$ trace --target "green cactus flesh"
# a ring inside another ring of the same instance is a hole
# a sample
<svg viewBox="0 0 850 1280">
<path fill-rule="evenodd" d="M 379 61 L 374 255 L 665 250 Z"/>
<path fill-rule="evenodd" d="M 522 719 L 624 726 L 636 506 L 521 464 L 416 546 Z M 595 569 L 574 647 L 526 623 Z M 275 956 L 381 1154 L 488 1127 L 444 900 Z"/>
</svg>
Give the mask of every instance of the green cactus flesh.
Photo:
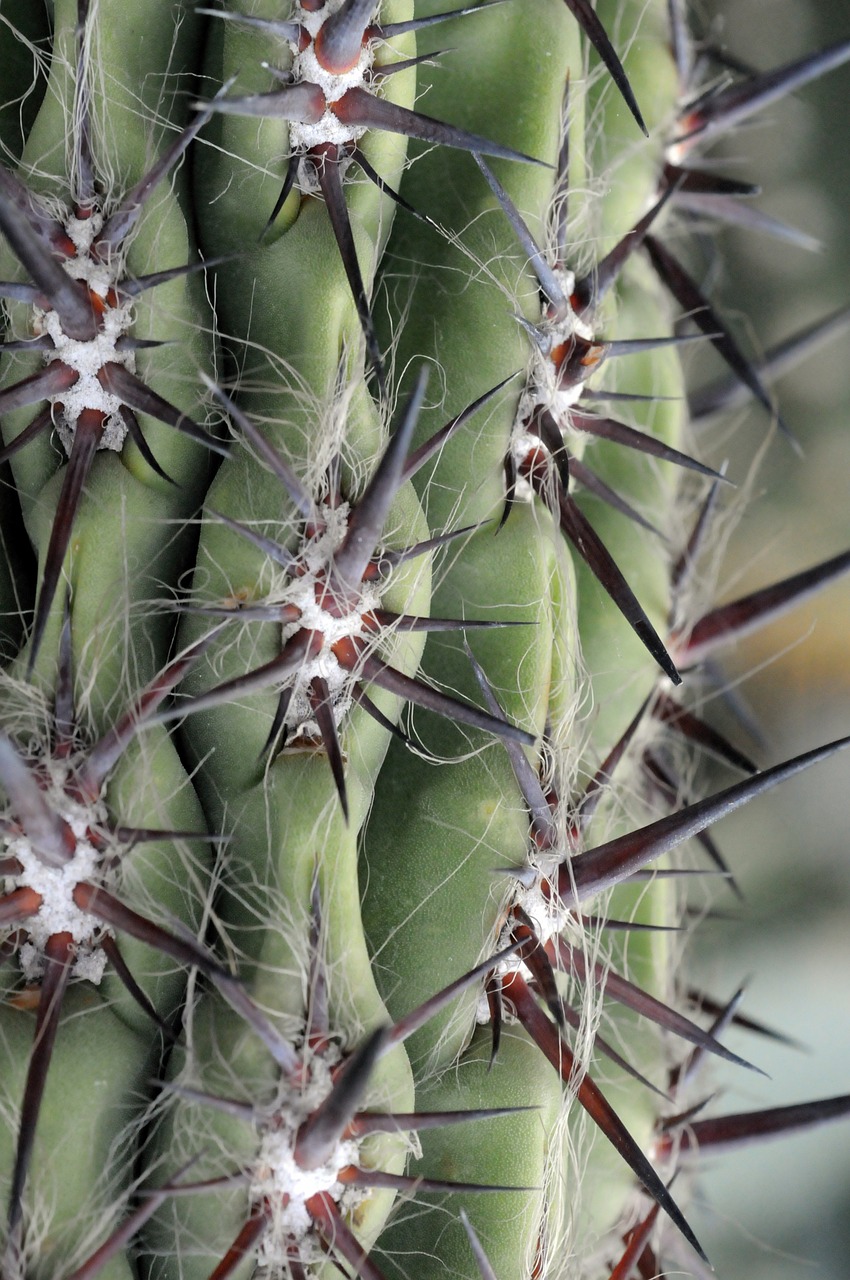
<svg viewBox="0 0 850 1280">
<path fill-rule="evenodd" d="M 677 851 L 687 845 L 737 887 L 708 829 L 714 821 L 849 744 L 846 738 L 761 772 L 698 711 L 703 672 L 714 652 L 845 573 L 850 552 L 719 608 L 698 604 L 698 568 L 731 481 L 693 454 L 681 346 L 697 338 L 772 415 L 769 361 L 759 372 L 691 273 L 686 230 L 734 217 L 746 185 L 719 172 L 708 146 L 759 108 L 850 59 L 848 40 L 770 73 L 726 72 L 717 49 L 693 45 L 680 0 L 511 0 L 448 12 L 435 0 L 237 0 L 208 9 L 164 0 L 0 4 L 0 293 L 5 301 L 0 391 L 0 847 L 4 968 L 0 1022 L 3 1280 L 226 1280 L 230 1277 L 519 1278 L 704 1274 L 679 1169 L 693 1153 L 847 1115 L 849 1097 L 739 1115 L 693 1115 L 693 1078 L 712 1056 L 747 1067 L 720 1039 L 737 1009 L 688 1004 L 673 931 L 686 922 Z M 685 793 L 692 754 L 706 749 L 739 775 L 705 800 Z"/>
</svg>

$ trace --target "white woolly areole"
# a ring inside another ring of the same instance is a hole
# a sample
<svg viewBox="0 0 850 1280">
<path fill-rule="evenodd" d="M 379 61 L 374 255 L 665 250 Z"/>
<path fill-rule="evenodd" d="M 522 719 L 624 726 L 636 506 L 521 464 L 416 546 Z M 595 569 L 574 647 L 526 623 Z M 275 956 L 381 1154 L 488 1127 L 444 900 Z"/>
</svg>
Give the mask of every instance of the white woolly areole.
<svg viewBox="0 0 850 1280">
<path fill-rule="evenodd" d="M 99 984 L 106 966 L 106 957 L 98 942 L 110 930 L 90 913 L 80 909 L 73 900 L 73 890 L 80 881 L 100 881 L 103 856 L 86 837 L 88 829 L 105 821 L 107 811 L 100 800 L 86 806 L 70 801 L 58 776 L 46 796 L 58 814 L 70 827 L 76 839 L 75 855 L 58 868 L 46 865 L 25 836 L 15 837 L 6 845 L 4 856 L 16 858 L 22 864 L 22 872 L 6 878 L 5 893 L 24 886 L 41 895 L 42 902 L 38 912 L 22 924 L 29 936 L 18 952 L 21 969 L 27 981 L 36 981 L 43 975 L 45 968 L 44 948 L 50 935 L 63 932 L 71 933 L 77 952 L 72 969 L 74 975 Z"/>
<path fill-rule="evenodd" d="M 323 92 L 326 102 L 333 103 L 351 88 L 366 87 L 374 56 L 373 41 L 364 43 L 357 64 L 347 72 L 338 74 L 327 71 L 317 60 L 313 43 L 325 21 L 342 7 L 342 0 L 330 0 L 320 12 L 311 12 L 296 6 L 294 18 L 311 36 L 311 42 L 301 53 L 295 48 L 292 70 L 294 84 L 308 83 L 317 85 Z M 316 124 L 303 124 L 296 122 L 290 123 L 290 143 L 294 151 L 306 151 L 315 146 L 327 143 L 342 145 L 358 140 L 366 131 L 366 127 L 345 125 L 328 109 Z"/>
<path fill-rule="evenodd" d="M 330 1160 L 318 1169 L 306 1171 L 295 1162 L 294 1147 L 299 1126 L 326 1098 L 332 1087 L 331 1069 L 339 1060 L 339 1052 L 332 1049 L 325 1056 L 312 1058 L 307 1086 L 297 1090 L 288 1085 L 282 1089 L 261 1137 L 259 1150 L 250 1185 L 249 1195 L 252 1203 L 262 1203 L 269 1216 L 268 1226 L 258 1246 L 257 1266 L 268 1269 L 273 1276 L 288 1274 L 287 1250 L 293 1241 L 301 1245 L 314 1227 L 313 1220 L 305 1207 L 305 1202 L 320 1191 L 329 1193 L 340 1206 L 342 1212 L 347 1212 L 366 1197 L 362 1190 L 345 1186 L 339 1182 L 339 1172 L 358 1161 L 358 1144 L 355 1140 L 338 1143 Z M 322 1256 L 317 1243 L 315 1260 L 302 1247 L 299 1251 L 305 1266 Z"/>
<path fill-rule="evenodd" d="M 49 334 L 56 349 L 48 353 L 47 364 L 57 360 L 78 373 L 78 381 L 68 390 L 50 399 L 53 404 L 62 403 L 62 412 L 56 420 L 57 431 L 66 453 L 70 455 L 79 414 L 86 409 L 98 410 L 107 415 L 98 448 L 121 451 L 128 431 L 120 413 L 121 399 L 104 389 L 96 377 L 105 363 L 116 363 L 135 372 L 135 357 L 132 351 L 116 350 L 117 340 L 126 334 L 132 322 L 132 306 L 129 300 L 116 306 L 106 306 L 96 336 L 82 343 L 65 335 L 58 313 L 34 308 L 33 328 L 36 334 Z M 105 263 L 91 256 L 91 249 L 102 227 L 103 217 L 96 211 L 89 218 L 67 217 L 64 228 L 77 249 L 76 256 L 63 261 L 62 265 L 68 275 L 84 282 L 98 296 L 105 299 L 120 277 L 120 261 Z"/>
<path fill-rule="evenodd" d="M 509 914 L 513 907 L 520 908 L 528 919 L 541 945 L 545 945 L 549 940 L 560 935 L 564 930 L 571 918 L 569 910 L 558 894 L 554 892 L 548 897 L 541 891 L 541 881 L 545 879 L 550 883 L 555 882 L 562 858 L 554 851 L 542 857 L 538 856 L 529 860 L 529 866 L 537 873 L 534 883 L 527 887 L 519 883 L 508 910 L 509 916 L 501 932 L 496 949 L 500 950 L 511 945 L 512 922 Z M 532 980 L 533 976 L 523 960 L 514 954 L 499 962 L 495 967 L 495 971 L 500 977 L 518 972 L 526 979 Z M 476 1021 L 483 1026 L 492 1019 L 486 993 L 479 998 L 476 1010 Z"/>
<path fill-rule="evenodd" d="M 334 554 L 346 535 L 350 505 L 344 502 L 339 507 L 327 509 L 325 530 L 305 546 L 301 559 L 308 571 L 286 590 L 285 602 L 300 609 L 299 620 L 283 628 L 282 639 L 284 643 L 302 629 L 322 633 L 324 640 L 320 653 L 306 661 L 297 673 L 286 719 L 291 736 L 320 737 L 319 729 L 314 719 L 307 692 L 311 681 L 318 676 L 327 682 L 335 724 L 340 725 L 351 708 L 353 676 L 347 669 L 341 666 L 331 650 L 331 646 L 341 639 L 363 637 L 363 614 L 380 607 L 380 593 L 370 584 L 363 584 L 356 608 L 339 618 L 318 605 L 316 597 L 324 591 Z"/>
<path fill-rule="evenodd" d="M 560 346 L 568 344 L 575 338 L 591 343 L 596 340 L 592 326 L 569 307 L 566 316 L 557 320 L 544 322 L 537 327 L 546 340 L 547 354 L 540 351 L 535 352 L 534 366 L 519 405 L 516 420 L 520 427 L 540 408 L 547 409 L 558 419 L 579 401 L 584 389 L 583 383 L 565 389 L 558 386 L 558 373 L 548 353 Z M 556 266 L 554 272 L 565 298 L 570 298 L 575 290 L 575 273 L 565 268 Z"/>
</svg>

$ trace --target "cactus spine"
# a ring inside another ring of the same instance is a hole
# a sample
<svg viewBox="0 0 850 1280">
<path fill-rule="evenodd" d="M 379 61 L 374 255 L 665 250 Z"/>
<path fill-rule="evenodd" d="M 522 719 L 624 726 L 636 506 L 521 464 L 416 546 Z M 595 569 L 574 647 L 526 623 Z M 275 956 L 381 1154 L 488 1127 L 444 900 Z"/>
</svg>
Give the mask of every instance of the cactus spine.
<svg viewBox="0 0 850 1280">
<path fill-rule="evenodd" d="M 708 829 L 715 820 L 848 744 L 846 739 L 762 771 L 691 708 L 695 673 L 717 649 L 846 571 L 847 552 L 727 607 L 697 609 L 694 573 L 727 479 L 691 455 L 676 317 L 684 312 L 751 394 L 773 411 L 766 384 L 681 261 L 682 214 L 732 217 L 746 186 L 706 166 L 704 145 L 767 102 L 850 59 L 848 41 L 772 73 L 717 81 L 709 50 L 696 59 L 678 2 L 520 0 L 447 14 L 431 4 L 246 0 L 209 10 L 155 0 L 55 0 L 51 13 L 14 3 L 0 14 L 9 85 L 3 113 L 0 218 L 5 331 L 2 389 L 0 823 L 6 960 L 2 1024 L 4 1277 L 29 1277 L 432 1276 L 624 1276 L 706 1265 L 673 1178 L 692 1150 L 846 1115 L 847 1097 L 770 1113 L 692 1120 L 687 1081 L 708 1053 L 748 1066 L 719 1040 L 736 1008 L 679 1011 L 670 933 L 682 910 L 668 855 L 692 839 L 728 874 Z M 740 776 L 707 800 L 685 798 L 679 747 L 706 748 Z"/>
</svg>

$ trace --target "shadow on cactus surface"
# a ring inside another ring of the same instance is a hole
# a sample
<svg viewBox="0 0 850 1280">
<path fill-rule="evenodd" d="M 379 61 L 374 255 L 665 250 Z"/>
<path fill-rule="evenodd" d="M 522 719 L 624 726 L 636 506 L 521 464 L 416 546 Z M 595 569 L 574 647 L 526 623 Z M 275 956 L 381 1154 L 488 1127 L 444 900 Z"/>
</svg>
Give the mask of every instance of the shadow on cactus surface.
<svg viewBox="0 0 850 1280">
<path fill-rule="evenodd" d="M 772 68 L 730 56 L 718 27 L 680 0 L 507 0 L 448 11 L 422 0 L 240 0 L 207 8 L 154 0 L 14 0 L 0 7 L 0 289 L 5 305 L 0 371 L 0 846 L 2 941 L 0 1188 L 6 1201 L 3 1280 L 308 1277 L 622 1280 L 711 1273 L 694 1221 L 700 1166 L 711 1156 L 850 1117 L 850 1094 L 776 1104 L 759 1072 L 759 1048 L 793 1045 L 794 1014 L 775 1028 L 688 965 L 692 933 L 728 912 L 747 921 L 739 855 L 714 824 L 850 745 L 848 736 L 771 764 L 721 666 L 725 653 L 848 575 L 847 549 L 740 591 L 718 566 L 754 481 L 729 442 L 744 402 L 760 407 L 755 449 L 800 470 L 794 422 L 774 402 L 772 382 L 846 327 L 846 304 L 762 355 L 718 295 L 725 225 L 805 251 L 809 237 L 761 212 L 745 168 L 717 150 L 770 107 L 827 76 L 847 77 L 850 32 Z M 718 1058 L 747 1081 L 747 1109 L 717 1099 Z M 697 389 L 684 376 L 695 355 L 710 372 Z M 749 1038 L 745 1058 L 725 1044 L 728 1031 Z"/>
</svg>

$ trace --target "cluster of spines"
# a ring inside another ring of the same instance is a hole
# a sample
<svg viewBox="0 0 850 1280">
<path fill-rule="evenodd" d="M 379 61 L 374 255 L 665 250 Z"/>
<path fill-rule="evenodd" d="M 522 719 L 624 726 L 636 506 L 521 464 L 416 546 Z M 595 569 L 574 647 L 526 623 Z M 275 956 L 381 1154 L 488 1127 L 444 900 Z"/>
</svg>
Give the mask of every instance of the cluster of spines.
<svg viewBox="0 0 850 1280">
<path fill-rule="evenodd" d="M 711 647 L 757 624 L 775 610 L 847 569 L 846 554 L 742 602 L 712 612 L 686 631 L 674 632 L 666 649 L 639 608 L 621 576 L 569 494 L 569 467 L 563 446 L 549 430 L 540 413 L 531 426 L 561 469 L 559 478 L 563 490 L 556 503 L 562 529 L 604 583 L 642 638 L 649 636 L 648 646 L 673 682 L 678 680 L 678 670 L 700 662 Z M 557 877 L 557 893 L 572 911 L 584 896 L 592 896 L 637 871 L 688 836 L 702 832 L 713 820 L 813 761 L 822 758 L 843 741 L 756 776 L 708 800 L 592 850 L 573 851 L 574 856 L 565 859 Z M 563 1023 L 568 1015 L 561 997 L 553 986 L 555 967 L 581 963 L 580 954 L 564 942 L 542 944 L 517 906 L 512 926 L 512 944 L 520 953 L 532 979 L 531 983 L 521 974 L 504 980 L 501 996 L 511 1002 L 524 1025 L 566 1080 L 571 1075 L 570 1052 L 556 1024 Z M 376 554 L 388 507 L 402 482 L 413 472 L 404 465 L 410 434 L 417 423 L 415 407 L 409 409 L 371 483 L 351 517 L 344 540 L 328 564 L 327 596 L 351 596 L 345 607 L 354 609 L 369 570 L 379 573 L 381 558 Z M 696 310 L 695 320 L 757 398 L 768 402 L 761 379 L 744 358 L 694 283 L 654 235 L 649 235 L 649 225 L 669 196 L 664 194 L 635 231 L 604 261 L 591 284 L 589 278 L 574 287 L 580 311 L 598 302 L 606 270 L 612 284 L 625 260 L 642 239 L 658 275 L 687 310 Z M 60 317 L 64 330 L 75 341 L 91 342 L 96 323 L 89 300 L 80 306 L 79 292 L 56 276 L 54 255 L 47 245 L 36 209 L 23 190 L 9 179 L 9 189 L 14 197 L 5 207 L 3 229 L 19 258 L 36 282 L 32 287 Z M 22 1186 L 38 1113 L 38 1091 L 42 1087 L 51 1044 L 58 1025 L 61 992 L 71 968 L 71 949 L 63 934 L 48 954 L 48 972 L 59 976 L 44 983 L 37 1035 L 38 1049 L 33 1054 L 10 1208 L 9 1257 L 19 1250 Z M 48 550 L 29 662 L 31 672 L 60 576 L 88 466 L 100 438 L 105 416 L 89 427 L 88 413 L 103 410 L 81 410 L 73 429 L 73 443 L 61 500 Z M 693 137 L 708 132 L 715 134 L 726 125 L 735 123 L 744 111 L 752 110 L 785 88 L 791 87 L 848 57 L 847 45 L 795 65 L 785 75 L 755 77 L 752 84 L 723 98 L 722 94 L 700 101 L 687 110 L 687 132 L 677 142 L 679 149 Z M 40 784 L 11 742 L 3 741 L 3 783 L 10 800 L 10 817 L 5 820 L 6 833 L 16 836 L 28 827 L 39 835 L 26 835 L 49 862 L 52 856 L 60 858 L 67 843 L 67 821 L 47 812 L 39 796 Z M 422 698 L 423 683 L 396 673 L 399 679 L 388 679 L 392 669 L 370 657 L 365 650 L 354 655 L 347 667 L 349 674 L 380 684 L 388 680 L 392 691 L 415 700 L 413 686 L 420 691 L 418 700 L 435 709 L 464 718 L 475 727 L 492 729 L 508 743 L 529 743 L 529 735 L 511 726 L 484 682 L 484 700 L 492 702 L 488 712 L 436 695 Z M 284 1046 L 243 991 L 217 962 L 212 961 L 198 945 L 174 939 L 170 952 L 162 940 L 162 930 L 147 921 L 138 936 L 187 965 L 199 967 L 249 1020 L 255 1030 L 262 1030 L 279 1066 L 293 1066 Z M 692 1233 L 657 1176 L 643 1159 L 634 1155 L 636 1148 L 587 1075 L 578 1086 L 578 1096 L 654 1196 L 694 1244 Z M 381 373 L 381 362 L 362 277 L 348 223 L 341 187 L 333 179 L 321 183 L 373 366 Z M 172 675 L 183 668 L 169 667 L 143 698 L 144 711 L 122 721 L 93 748 L 85 764 L 90 775 L 93 758 L 108 760 L 97 776 L 100 787 L 114 762 L 115 751 L 121 751 L 141 719 L 176 718 L 193 709 L 191 702 L 178 704 L 173 711 L 154 716 L 155 705 L 170 692 Z M 754 1130 L 777 1129 L 805 1121 L 843 1113 L 847 1100 L 817 1104 L 777 1117 L 760 1116 L 747 1122 L 736 1117 L 714 1122 L 697 1121 L 691 1131 L 709 1143 L 739 1139 Z M 99 381 L 122 402 L 121 414 L 132 422 L 135 410 L 161 417 L 170 425 L 192 431 L 192 422 L 127 376 L 108 370 Z M 328 715 L 329 695 L 317 675 L 311 683 L 311 707 L 332 767 L 333 776 L 344 809 L 346 806 L 344 759 L 333 714 Z M 342 1257 L 361 1275 L 374 1276 L 377 1268 L 360 1250 L 353 1235 L 324 1198 L 311 1213 L 323 1239 L 335 1242 Z M 532 836 L 538 848 L 552 836 L 552 800 L 533 781 L 519 751 L 510 752 L 517 781 L 532 815 Z M 732 759 L 734 751 L 691 713 L 678 710 L 668 694 L 658 694 L 651 706 L 659 720 L 677 727 L 691 739 Z M 55 361 L 21 389 L 20 385 L 6 392 L 5 408 L 37 402 L 46 394 L 58 396 L 69 389 L 62 361 Z M 614 54 L 590 5 L 569 4 L 616 78 L 619 87 L 640 123 L 639 112 L 619 61 Z M 70 657 L 65 640 L 60 655 L 54 749 L 64 751 L 74 736 L 73 700 L 70 695 Z M 371 29 L 371 8 L 364 18 L 363 6 L 345 5 L 337 11 L 344 17 L 334 24 L 334 47 L 347 40 L 360 46 Z M 133 218 L 155 177 L 161 176 L 200 126 L 201 118 L 186 130 L 167 160 L 162 161 L 127 198 L 126 218 Z M 78 201 L 75 217 L 91 216 L 89 206 L 93 203 L 91 148 L 85 127 L 80 130 L 79 153 L 73 169 L 85 177 L 86 189 Z M 101 902 L 100 918 L 110 927 L 128 927 L 132 912 L 119 902 L 107 902 L 107 893 L 97 887 L 84 903 L 76 902 L 86 910 Z M 286 488 L 307 523 L 315 522 L 315 500 L 293 481 L 286 463 L 274 452 L 266 455 L 272 470 L 280 480 L 285 469 L 291 483 Z M 672 159 L 664 178 L 672 195 L 685 190 L 691 198 L 691 205 L 699 196 L 729 196 L 720 178 L 715 188 L 699 192 L 692 173 L 674 171 Z M 205 707 L 214 706 L 249 689 L 263 688 L 266 675 L 236 678 L 225 687 L 194 699 Z M 587 371 L 608 355 L 618 354 L 616 342 L 600 344 L 593 338 L 574 354 L 580 366 L 575 385 L 583 382 Z M 6 899 L 9 923 L 24 925 L 28 915 L 39 909 L 31 896 L 22 904 L 17 886 Z M 437 137 L 433 132 L 410 135 L 484 152 L 480 137 L 461 135 Z M 276 558 L 270 544 L 228 516 L 214 516 L 255 546 Z M 145 1203 L 145 1214 L 159 1197 L 185 1191 L 188 1184 L 178 1174 Z M 540 473 L 535 462 L 524 459 L 521 474 L 545 497 L 552 489 L 537 479 Z M 641 1267 L 640 1257 L 650 1266 L 653 1256 L 645 1244 L 638 1255 L 638 1239 L 643 1239 L 637 1229 L 626 1247 Z M 454 536 L 453 530 L 422 541 L 407 550 L 425 552 Z M 667 1010 L 657 1015 L 667 1028 L 679 1030 L 685 1025 L 680 1015 Z M 379 111 L 354 122 L 358 126 L 382 127 L 387 114 Z M 486 1275 L 488 1264 L 471 1228 L 467 1228 L 483 1275 Z M 622 425 L 602 420 L 606 425 L 598 434 L 620 435 L 621 443 L 628 432 Z M 215 1271 L 217 1278 L 229 1273 L 243 1259 L 240 1251 Z M 715 1041 L 697 1028 L 690 1033 L 700 1047 L 716 1049 Z M 440 445 L 465 415 L 459 415 L 434 439 L 431 450 Z M 659 760 L 646 759 L 647 773 L 658 780 L 663 770 Z M 48 411 L 37 418 L 27 438 L 53 421 Z M 272 731 L 283 731 L 286 728 L 286 711 L 278 709 Z M 248 1235 L 259 1233 L 258 1218 L 254 1213 L 245 1226 Z M 158 283 L 168 272 L 135 283 L 136 289 Z M 554 1023 L 545 1017 L 537 997 L 542 994 L 554 1017 Z M 377 617 L 380 626 L 404 624 L 405 619 Z M 304 657 L 300 648 L 285 673 L 294 672 Z M 146 446 L 139 444 L 153 470 L 162 473 Z M 490 181 L 503 207 L 509 207 L 509 197 Z M 491 150 L 487 154 L 520 158 L 510 149 Z M 296 1255 L 289 1259 L 289 1270 L 298 1275 L 301 1264 Z M 320 157 L 322 173 L 332 172 L 340 157 L 332 157 L 332 166 L 325 170 L 326 157 Z M 657 1142 L 658 1155 L 664 1155 L 670 1143 L 666 1137 Z M 81 26 L 88 18 L 88 5 L 81 4 L 78 16 Z M 580 430 L 594 429 L 576 417 L 571 424 Z M 187 833 L 156 831 L 156 836 L 184 837 Z M 670 460 L 701 466 L 667 451 Z M 638 1000 L 630 983 L 619 988 L 622 995 L 628 987 L 633 1000 Z M 367 1040 L 364 1059 L 379 1039 Z M 278 547 L 278 563 L 292 553 Z M 611 1275 L 626 1275 L 622 1261 Z M 274 677 L 281 674 L 281 663 L 272 663 Z M 458 630 L 475 624 L 457 619 Z M 429 452 L 415 454 L 420 466 Z M 643 993 L 643 1012 L 652 998 Z M 251 606 L 235 610 L 249 617 Z M 383 713 L 374 718 L 389 728 Z M 140 1226 L 140 1211 L 129 1220 Z M 14 285 L 23 300 L 34 301 Z M 223 104 L 228 100 L 220 98 L 218 109 L 228 110 Z M 495 979 L 490 982 L 491 996 L 496 990 Z M 94 1260 L 85 1274 L 94 1274 Z M 548 293 L 550 307 L 558 305 Z M 369 698 L 361 688 L 356 696 Z M 516 227 L 522 222 L 514 210 Z M 606 782 L 612 769 L 603 770 Z M 59 386 L 47 379 L 59 377 Z M 206 444 L 210 439 L 198 429 Z M 112 753 L 102 743 L 112 743 Z M 547 293 L 544 280 L 540 279 L 542 290 Z M 558 362 L 559 377 L 564 360 Z M 138 831 L 133 838 L 146 838 Z M 733 763 L 742 763 L 739 753 Z M 14 452 L 17 442 L 6 451 Z"/>
</svg>

